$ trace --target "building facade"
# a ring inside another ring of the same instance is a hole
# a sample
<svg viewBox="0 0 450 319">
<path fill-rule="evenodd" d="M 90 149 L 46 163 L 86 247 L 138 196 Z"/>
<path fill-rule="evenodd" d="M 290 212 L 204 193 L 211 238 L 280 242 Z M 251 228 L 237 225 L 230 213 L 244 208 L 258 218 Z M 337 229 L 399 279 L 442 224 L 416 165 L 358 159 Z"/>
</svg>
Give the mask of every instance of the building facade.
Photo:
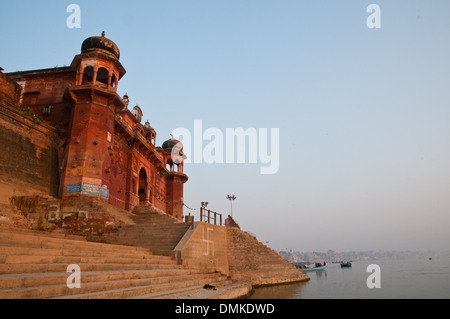
<svg viewBox="0 0 450 319">
<path fill-rule="evenodd" d="M 182 144 L 174 139 L 166 140 L 160 148 L 156 144 L 157 134 L 148 121 L 142 125 L 143 112 L 137 105 L 130 110 L 128 95 L 121 97 L 116 93 L 119 82 L 126 72 L 120 61 L 120 52 L 116 44 L 103 35 L 88 38 L 82 44 L 81 53 L 76 55 L 69 67 L 27 71 L 6 74 L 9 81 L 14 81 L 21 86 L 18 104 L 20 108 L 27 109 L 39 119 L 57 130 L 58 167 L 54 168 L 59 175 L 58 195 L 62 200 L 78 198 L 93 197 L 129 211 L 139 205 L 152 205 L 181 220 L 183 219 L 183 187 L 188 178 L 184 173 L 183 162 L 185 158 Z"/>
</svg>

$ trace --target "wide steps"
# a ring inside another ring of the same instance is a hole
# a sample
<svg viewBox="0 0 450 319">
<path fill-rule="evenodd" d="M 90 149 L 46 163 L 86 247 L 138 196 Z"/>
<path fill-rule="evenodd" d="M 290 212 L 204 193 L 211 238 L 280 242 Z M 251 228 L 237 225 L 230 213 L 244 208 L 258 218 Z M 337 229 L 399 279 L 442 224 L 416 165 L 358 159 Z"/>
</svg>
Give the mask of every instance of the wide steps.
<svg viewBox="0 0 450 319">
<path fill-rule="evenodd" d="M 133 250 L 143 252 L 149 253 L 148 249 L 140 247 L 135 247 L 134 249 L 130 249 L 130 247 L 121 245 L 116 245 L 79 241 L 79 240 L 56 238 L 24 234 L 23 233 L 17 234 L 9 232 L 0 232 L 0 246 L 20 247 L 35 248 L 46 248 L 53 249 L 51 248 L 64 249 L 72 249 L 76 250 L 80 249 L 88 251 L 89 250 L 115 252 L 129 252 Z"/>
<path fill-rule="evenodd" d="M 236 299 L 250 294 L 252 290 L 252 286 L 246 282 L 236 282 L 234 283 L 230 280 L 219 282 L 214 282 L 210 284 L 216 289 L 207 289 L 202 285 L 179 289 L 166 292 L 160 292 L 141 296 L 132 299 L 181 299 L 185 300 L 190 299 Z"/>
<path fill-rule="evenodd" d="M 174 260 L 159 258 L 148 258 L 144 259 L 138 258 L 132 258 L 100 256 L 96 257 L 74 256 L 59 256 L 27 255 L 4 255 L 0 254 L 0 264 L 44 264 L 48 263 L 81 264 L 91 263 L 96 264 L 136 264 L 168 264 L 172 265 L 177 263 Z"/>
<path fill-rule="evenodd" d="M 0 274 L 28 273 L 56 272 L 62 272 L 67 271 L 69 264 L 65 263 L 61 263 L 59 264 L 0 264 Z M 100 264 L 78 264 L 82 271 L 108 271 L 121 269 L 122 270 L 143 270 L 162 269 L 166 269 L 170 267 L 168 265 L 158 264 L 114 264 L 102 263 Z M 173 265 L 169 268 L 177 269 L 181 269 L 183 267 L 179 265 Z"/>
<path fill-rule="evenodd" d="M 223 280 L 208 283 L 208 285 L 215 287 L 215 290 L 205 288 L 205 285 L 195 285 L 172 290 L 168 291 L 163 291 L 151 293 L 130 298 L 128 299 L 193 299 L 200 294 L 205 295 L 211 295 L 211 292 L 223 287 L 228 287 L 233 283 L 231 279 L 227 278 L 226 280 L 222 279 Z M 201 299 L 206 299 L 202 297 Z"/>
<path fill-rule="evenodd" d="M 93 282 L 82 282 L 81 288 L 68 288 L 65 282 L 66 278 L 64 279 L 63 284 L 57 285 L 49 285 L 26 288 L 12 289 L 7 289 L 0 291 L 0 299 L 6 298 L 23 299 L 46 298 L 53 298 L 57 297 L 64 298 L 79 298 L 81 296 L 87 297 L 92 293 L 94 296 L 103 298 L 112 297 L 110 291 L 114 291 L 121 290 L 139 294 L 146 293 L 149 289 L 153 291 L 153 287 L 169 286 L 170 285 L 175 287 L 179 285 L 183 286 L 185 282 L 193 281 L 208 282 L 217 274 L 200 274 L 175 275 L 169 276 L 156 277 L 137 279 L 131 279 Z"/>
<path fill-rule="evenodd" d="M 134 209 L 132 219 L 136 225 L 127 225 L 123 227 L 118 231 L 113 233 L 104 234 L 100 241 L 114 244 L 125 245 L 148 248 L 152 252 L 165 252 L 173 250 L 182 238 L 191 225 L 191 224 L 181 222 L 169 215 L 162 214 L 155 212 L 154 208 L 147 206 L 139 206 Z"/>
<path fill-rule="evenodd" d="M 188 287 L 209 284 L 211 281 L 226 280 L 228 279 L 224 276 L 218 277 L 219 274 L 213 274 L 214 276 L 208 276 L 207 278 L 200 276 L 197 278 L 192 277 L 186 280 L 173 282 L 162 283 L 145 286 L 141 286 L 109 290 L 104 291 L 100 292 L 91 293 L 77 294 L 69 296 L 65 296 L 54 298 L 57 299 L 106 299 L 104 298 L 113 299 L 125 299 L 157 292 L 166 291 L 171 291 L 177 289 Z M 215 276 L 216 278 L 212 278 Z"/>
<path fill-rule="evenodd" d="M 24 232 L 16 232 L 2 229 L 0 233 L 0 299 L 74 298 L 126 298 L 153 293 L 174 290 L 228 280 L 225 276 L 207 269 L 187 269 L 180 265 L 170 256 L 160 256 L 152 254 L 148 248 L 134 247 L 117 244 L 96 243 L 66 237 L 60 234 L 55 237 L 48 233 Z M 78 265 L 80 269 L 81 288 L 69 288 L 66 281 L 73 275 L 68 267 L 73 264 Z"/>
<path fill-rule="evenodd" d="M 160 259 L 164 260 L 168 258 L 166 257 L 160 256 L 149 253 L 134 251 L 130 253 L 122 252 L 99 250 L 100 251 L 92 250 L 83 250 L 79 249 L 75 250 L 71 249 L 43 248 L 10 247 L 4 246 L 0 246 L 0 255 L 15 255 L 38 256 L 77 256 L 106 257 L 112 257 L 129 258 L 147 260 L 156 260 Z"/>
<path fill-rule="evenodd" d="M 117 280 L 142 279 L 159 277 L 188 275 L 205 273 L 205 270 L 201 269 L 155 269 L 153 270 L 126 270 L 104 271 L 99 272 L 95 271 L 86 271 L 82 272 L 82 283 L 86 283 L 103 282 Z M 51 273 L 6 274 L 0 275 L 0 287 L 3 289 L 29 288 L 38 286 L 53 285 L 59 285 L 66 282 L 67 279 L 70 274 L 66 272 L 57 272 Z"/>
</svg>

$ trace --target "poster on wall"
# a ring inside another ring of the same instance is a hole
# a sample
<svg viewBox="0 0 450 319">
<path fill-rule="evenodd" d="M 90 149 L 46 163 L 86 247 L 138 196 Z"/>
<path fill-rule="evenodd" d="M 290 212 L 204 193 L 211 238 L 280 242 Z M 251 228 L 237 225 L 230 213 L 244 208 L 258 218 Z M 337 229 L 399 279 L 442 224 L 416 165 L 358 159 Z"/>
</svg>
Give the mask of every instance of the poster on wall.
<svg viewBox="0 0 450 319">
<path fill-rule="evenodd" d="M 96 184 L 84 183 L 83 184 L 82 194 L 95 196 L 99 196 L 100 194 L 100 185 Z"/>
</svg>

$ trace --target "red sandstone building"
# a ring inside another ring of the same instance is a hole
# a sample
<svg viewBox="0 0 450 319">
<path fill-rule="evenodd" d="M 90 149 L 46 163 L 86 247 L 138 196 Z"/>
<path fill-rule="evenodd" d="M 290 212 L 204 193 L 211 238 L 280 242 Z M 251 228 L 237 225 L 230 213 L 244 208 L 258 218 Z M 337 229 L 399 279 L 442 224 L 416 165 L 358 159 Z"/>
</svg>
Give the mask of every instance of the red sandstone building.
<svg viewBox="0 0 450 319">
<path fill-rule="evenodd" d="M 80 55 L 76 55 L 69 67 L 27 71 L 2 74 L 1 96 L 7 101 L 7 97 L 15 96 L 19 100 L 8 104 L 18 108 L 30 110 L 43 125 L 56 133 L 55 140 L 57 159 L 57 165 L 52 166 L 52 175 L 57 176 L 56 195 L 63 200 L 77 198 L 96 198 L 120 208 L 130 211 L 137 205 L 152 205 L 181 220 L 183 219 L 183 185 L 189 179 L 183 172 L 183 163 L 184 157 L 181 143 L 174 139 L 163 142 L 162 147 L 156 147 L 156 133 L 149 123 L 142 124 L 142 110 L 136 105 L 131 111 L 128 107 L 128 96 L 120 97 L 117 93 L 118 82 L 127 73 L 119 60 L 120 52 L 116 44 L 103 35 L 99 37 L 90 37 L 83 42 Z M 6 91 L 12 88 L 12 95 Z"/>
</svg>

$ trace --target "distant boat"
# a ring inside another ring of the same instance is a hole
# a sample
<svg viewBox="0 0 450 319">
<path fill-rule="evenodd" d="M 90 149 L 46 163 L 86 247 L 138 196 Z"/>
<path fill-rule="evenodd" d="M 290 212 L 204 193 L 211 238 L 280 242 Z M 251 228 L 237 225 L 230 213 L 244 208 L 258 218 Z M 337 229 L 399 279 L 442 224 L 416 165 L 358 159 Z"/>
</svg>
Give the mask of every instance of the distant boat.
<svg viewBox="0 0 450 319">
<path fill-rule="evenodd" d="M 429 260 L 432 260 L 432 258 L 429 258 Z"/>
<path fill-rule="evenodd" d="M 352 267 L 352 263 L 350 262 L 341 262 L 341 267 Z"/>
</svg>

